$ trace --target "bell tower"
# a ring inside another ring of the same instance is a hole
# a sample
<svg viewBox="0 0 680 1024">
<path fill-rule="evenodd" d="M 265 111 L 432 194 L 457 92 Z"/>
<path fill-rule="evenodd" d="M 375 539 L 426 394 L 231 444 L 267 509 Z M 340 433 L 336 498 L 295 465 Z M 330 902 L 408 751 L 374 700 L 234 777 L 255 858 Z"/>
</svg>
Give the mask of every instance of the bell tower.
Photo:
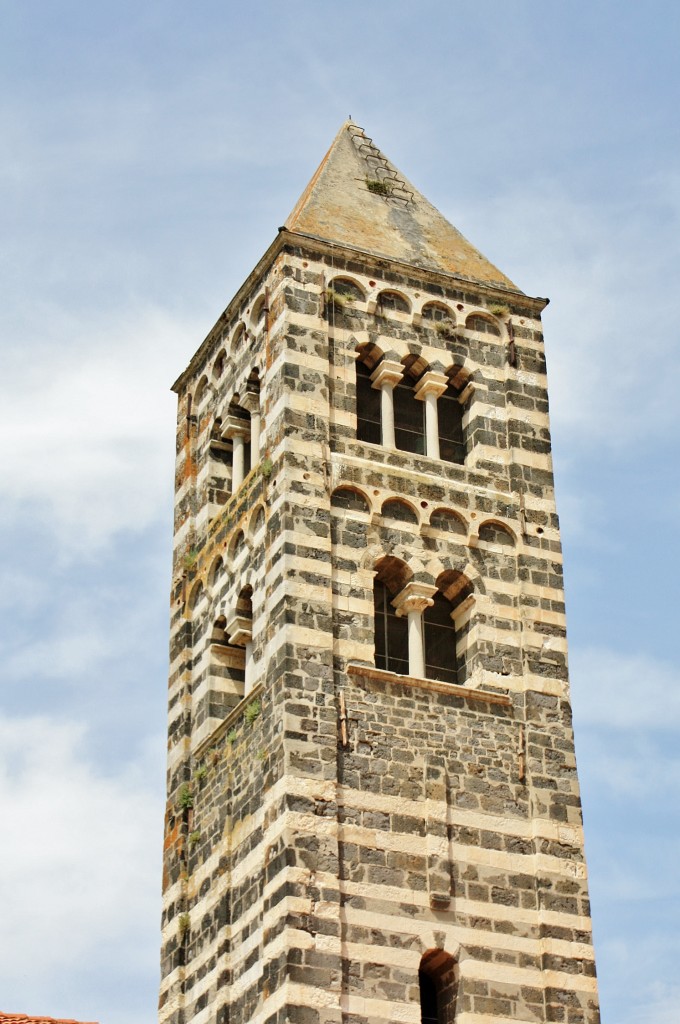
<svg viewBox="0 0 680 1024">
<path fill-rule="evenodd" d="M 541 314 L 547 300 L 527 296 L 477 251 L 400 173 L 356 124 L 342 127 L 291 215 L 174 385 L 178 398 L 176 487 L 160 1024 L 389 1024 L 508 1024 L 513 1021 L 596 1024 L 599 1016 L 569 696 L 560 535 L 555 508 Z"/>
</svg>

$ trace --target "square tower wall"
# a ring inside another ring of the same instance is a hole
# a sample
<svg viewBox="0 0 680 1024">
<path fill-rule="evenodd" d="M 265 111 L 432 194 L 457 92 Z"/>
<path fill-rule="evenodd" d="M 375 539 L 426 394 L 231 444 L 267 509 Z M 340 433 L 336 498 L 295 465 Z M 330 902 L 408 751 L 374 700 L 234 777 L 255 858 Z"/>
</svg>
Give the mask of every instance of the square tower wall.
<svg viewBox="0 0 680 1024">
<path fill-rule="evenodd" d="M 283 230 L 178 380 L 177 460 L 160 1021 L 164 1024 L 421 1022 L 423 973 L 436 990 L 437 1020 L 462 1024 L 520 1021 L 588 1022 L 599 1019 L 567 672 L 561 549 L 554 500 L 541 313 L 545 302 L 493 284 L 472 282 Z M 357 439 L 357 361 L 375 373 L 382 365 L 400 365 L 415 381 L 447 379 L 461 402 L 465 455 L 462 465 Z M 456 683 L 377 668 L 373 593 L 376 578 L 385 580 L 391 596 L 426 597 L 442 587 L 453 607 Z M 450 310 L 445 321 L 427 318 L 428 302 Z M 379 297 L 387 292 L 404 298 L 405 312 Z M 234 464 L 244 455 L 243 480 L 233 489 Z"/>
</svg>

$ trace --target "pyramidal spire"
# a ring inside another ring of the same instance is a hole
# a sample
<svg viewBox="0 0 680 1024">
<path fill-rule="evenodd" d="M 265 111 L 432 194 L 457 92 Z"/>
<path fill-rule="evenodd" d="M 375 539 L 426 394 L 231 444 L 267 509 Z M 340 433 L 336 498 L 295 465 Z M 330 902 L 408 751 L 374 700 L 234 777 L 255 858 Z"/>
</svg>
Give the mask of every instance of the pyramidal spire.
<svg viewBox="0 0 680 1024">
<path fill-rule="evenodd" d="M 400 262 L 518 291 L 514 283 L 484 257 L 401 173 L 381 152 L 358 125 L 348 120 L 341 128 L 324 158 L 284 225 L 291 232 L 310 235 Z"/>
</svg>

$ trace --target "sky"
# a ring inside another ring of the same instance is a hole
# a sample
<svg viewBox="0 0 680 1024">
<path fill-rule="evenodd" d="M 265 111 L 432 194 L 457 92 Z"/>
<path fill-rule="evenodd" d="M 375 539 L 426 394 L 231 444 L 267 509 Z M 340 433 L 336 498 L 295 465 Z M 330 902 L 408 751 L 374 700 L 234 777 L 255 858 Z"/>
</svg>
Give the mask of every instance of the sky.
<svg viewBox="0 0 680 1024">
<path fill-rule="evenodd" d="M 118 1024 L 155 1021 L 159 976 L 160 868 L 164 795 L 165 714 L 175 403 L 169 387 L 282 224 L 344 119 L 351 114 L 406 176 L 489 258 L 526 292 L 552 299 L 544 315 L 557 490 L 564 543 L 572 689 L 603 1024 L 677 1024 L 680 1004 L 680 751 L 680 670 L 677 657 L 680 377 L 678 353 L 680 222 L 678 138 L 680 6 L 671 2 L 484 0 L 249 3 L 162 0 L 0 0 L 0 605 L 0 1009 Z"/>
</svg>

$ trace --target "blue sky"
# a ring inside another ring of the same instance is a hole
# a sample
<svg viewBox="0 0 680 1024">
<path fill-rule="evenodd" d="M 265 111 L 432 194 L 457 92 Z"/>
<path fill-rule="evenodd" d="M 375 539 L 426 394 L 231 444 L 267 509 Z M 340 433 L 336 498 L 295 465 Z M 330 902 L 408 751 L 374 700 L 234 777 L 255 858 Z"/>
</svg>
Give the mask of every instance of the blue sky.
<svg viewBox="0 0 680 1024">
<path fill-rule="evenodd" d="M 572 685 L 604 1023 L 675 1024 L 679 1015 L 680 673 L 677 662 L 680 364 L 678 359 L 680 214 L 678 135 L 680 9 L 677 4 L 490 0 L 407 3 L 216 3 L 7 0 L 0 4 L 0 390 L 1 567 L 0 807 L 4 808 L 0 846 L 0 1009 L 128 1024 L 154 1020 L 157 997 L 170 533 L 175 409 L 169 386 L 283 222 L 341 123 L 349 113 L 426 196 L 524 291 L 552 298 L 544 316 L 559 506 L 565 550 Z"/>
</svg>

